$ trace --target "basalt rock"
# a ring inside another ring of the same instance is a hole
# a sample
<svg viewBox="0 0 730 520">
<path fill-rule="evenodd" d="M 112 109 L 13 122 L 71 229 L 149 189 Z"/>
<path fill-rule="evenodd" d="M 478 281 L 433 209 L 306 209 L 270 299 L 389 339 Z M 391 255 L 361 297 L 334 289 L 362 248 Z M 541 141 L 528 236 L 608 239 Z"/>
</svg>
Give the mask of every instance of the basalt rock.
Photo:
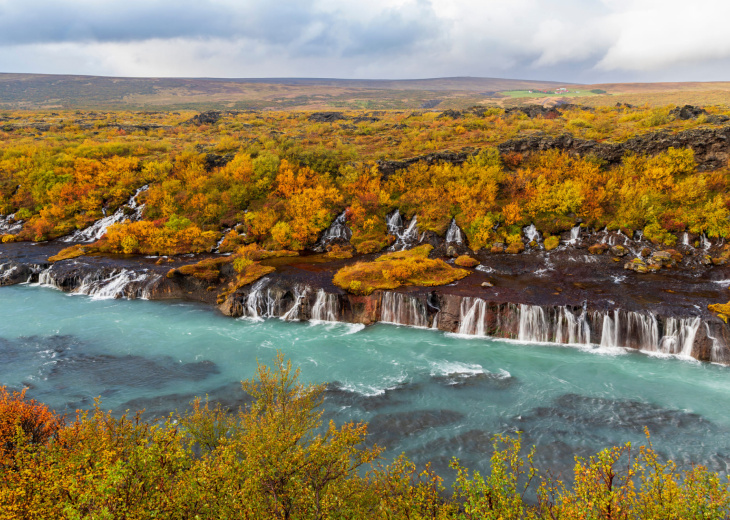
<svg viewBox="0 0 730 520">
<path fill-rule="evenodd" d="M 682 107 L 677 107 L 670 111 L 670 116 L 671 115 L 678 119 L 683 120 L 695 119 L 702 115 L 707 115 L 708 113 L 703 108 L 695 106 L 689 105 L 685 105 Z"/>
<path fill-rule="evenodd" d="M 520 113 L 527 115 L 531 120 L 537 117 L 550 118 L 554 118 L 559 117 L 561 113 L 555 107 L 547 107 L 540 105 L 528 105 L 524 106 L 507 108 L 504 115 L 508 115 Z"/>
<path fill-rule="evenodd" d="M 569 134 L 557 136 L 538 135 L 522 138 L 508 140 L 498 145 L 499 153 L 515 152 L 525 154 L 557 149 L 583 156 L 589 154 L 593 155 L 609 164 L 619 164 L 626 153 L 631 152 L 642 155 L 654 155 L 664 152 L 670 148 L 691 148 L 694 152 L 699 171 L 714 170 L 725 165 L 730 157 L 730 125 L 717 128 L 699 128 L 674 133 L 664 130 L 634 137 L 622 143 L 600 142 L 576 138 Z"/>
<path fill-rule="evenodd" d="M 350 119 L 340 112 L 316 112 L 311 114 L 308 118 L 309 121 L 316 122 L 321 122 L 332 123 L 341 120 L 345 120 Z"/>
<path fill-rule="evenodd" d="M 214 125 L 221 119 L 222 115 L 220 111 L 207 111 L 199 114 L 190 119 L 187 123 L 195 125 Z"/>
<path fill-rule="evenodd" d="M 441 163 L 441 162 L 453 164 L 462 164 L 472 156 L 477 154 L 479 150 L 465 150 L 460 152 L 445 151 L 396 161 L 379 160 L 377 163 L 378 168 L 384 179 L 387 179 L 397 171 L 408 168 L 410 166 L 419 162 L 424 162 L 430 165 Z"/>
</svg>

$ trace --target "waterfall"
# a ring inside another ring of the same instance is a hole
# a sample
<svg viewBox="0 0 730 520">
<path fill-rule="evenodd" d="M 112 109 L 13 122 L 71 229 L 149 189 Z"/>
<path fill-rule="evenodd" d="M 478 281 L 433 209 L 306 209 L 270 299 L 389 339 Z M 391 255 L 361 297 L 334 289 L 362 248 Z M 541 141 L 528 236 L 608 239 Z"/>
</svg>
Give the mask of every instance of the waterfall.
<svg viewBox="0 0 730 520">
<path fill-rule="evenodd" d="M 0 264 L 0 285 L 10 279 L 10 277 L 18 268 L 18 266 L 11 263 Z M 9 268 L 6 266 L 10 266 Z"/>
<path fill-rule="evenodd" d="M 395 236 L 396 240 L 390 249 L 394 251 L 404 250 L 418 242 L 419 238 L 417 223 L 417 217 L 414 215 L 407 228 L 403 231 L 404 225 L 401 215 L 397 209 L 386 219 L 388 233 Z"/>
<path fill-rule="evenodd" d="M 268 293 L 264 294 L 263 289 L 270 281 L 266 276 L 256 282 L 252 287 L 246 299 L 244 310 L 244 315 L 250 318 L 259 319 L 269 315 L 269 305 L 267 305 Z"/>
<path fill-rule="evenodd" d="M 300 314 L 302 303 L 309 292 L 309 288 L 305 286 L 296 285 L 294 288 L 294 301 L 291 308 L 287 312 L 281 316 L 281 319 L 287 321 L 296 321 L 300 319 Z"/>
<path fill-rule="evenodd" d="M 385 323 L 418 327 L 428 327 L 428 322 L 426 307 L 416 298 L 400 293 L 388 291 L 383 293 L 381 307 L 381 321 Z"/>
<path fill-rule="evenodd" d="M 529 243 L 533 241 L 538 242 L 540 241 L 540 236 L 534 224 L 532 224 L 524 228 L 523 232 Z"/>
<path fill-rule="evenodd" d="M 67 291 L 74 295 L 85 295 L 97 300 L 125 298 L 132 299 L 149 299 L 151 294 L 150 288 L 162 278 L 159 274 L 151 274 L 146 270 L 138 272 L 125 269 L 102 270 L 89 273 L 81 278 L 77 277 L 67 280 L 59 281 L 52 266 L 39 272 L 37 286 L 46 287 Z"/>
<path fill-rule="evenodd" d="M 575 245 L 578 241 L 580 237 L 581 230 L 580 226 L 576 226 L 571 229 L 569 241 L 567 243 L 571 245 Z"/>
<path fill-rule="evenodd" d="M 700 317 L 679 319 L 671 318 L 665 319 L 664 334 L 659 344 L 659 351 L 668 354 L 675 354 L 690 357 L 697 332 L 701 323 Z"/>
<path fill-rule="evenodd" d="M 388 216 L 386 221 L 388 234 L 395 235 L 399 233 L 403 226 L 403 222 L 399 211 L 397 209 Z"/>
<path fill-rule="evenodd" d="M 462 237 L 462 233 L 459 227 L 456 223 L 455 219 L 452 218 L 451 223 L 446 235 L 446 243 L 451 243 L 462 244 L 463 240 Z"/>
<path fill-rule="evenodd" d="M 690 246 L 689 240 L 689 236 L 687 232 L 684 232 L 682 238 L 682 245 L 689 246 Z"/>
<path fill-rule="evenodd" d="M 324 321 L 333 322 L 337 321 L 338 311 L 338 300 L 337 295 L 325 292 L 323 289 L 319 289 L 316 296 L 316 299 L 311 311 L 311 321 Z"/>
<path fill-rule="evenodd" d="M 577 318 L 571 310 L 566 307 L 560 307 L 556 329 L 554 337 L 556 343 L 581 344 L 590 344 L 591 330 L 587 320 L 587 314 L 585 308 Z M 549 328 L 547 332 L 549 336 Z"/>
<path fill-rule="evenodd" d="M 141 218 L 144 205 L 137 204 L 137 198 L 139 194 L 148 189 L 147 184 L 135 191 L 126 204 L 120 207 L 111 215 L 98 220 L 88 227 L 82 230 L 77 230 L 71 235 L 58 239 L 63 242 L 92 242 L 98 240 L 103 237 L 109 227 L 114 224 L 126 221 L 136 222 Z"/>
<path fill-rule="evenodd" d="M 431 327 L 431 329 L 436 330 L 438 329 L 438 324 L 440 313 L 441 312 L 437 312 L 434 316 L 433 321 Z"/>
<path fill-rule="evenodd" d="M 550 324 L 543 308 L 539 306 L 520 304 L 520 317 L 518 338 L 520 341 L 533 342 L 548 342 L 550 339 Z"/>
<path fill-rule="evenodd" d="M 342 211 L 323 234 L 313 249 L 321 252 L 325 251 L 328 244 L 335 240 L 343 240 L 348 242 L 352 236 L 352 231 L 346 224 L 347 216 L 346 211 Z"/>
<path fill-rule="evenodd" d="M 23 225 L 23 221 L 15 221 L 15 214 L 10 214 L 6 216 L 0 216 L 0 235 L 5 234 L 16 234 L 20 232 Z"/>
<path fill-rule="evenodd" d="M 656 317 L 652 314 L 642 314 L 634 312 L 627 313 L 626 325 L 624 331 L 625 338 L 622 338 L 625 344 L 620 346 L 632 347 L 640 350 L 651 351 L 657 351 L 659 347 L 659 329 Z"/>
<path fill-rule="evenodd" d="M 705 250 L 709 250 L 712 244 L 705 234 L 704 232 L 703 232 L 700 237 L 700 247 Z"/>
<path fill-rule="evenodd" d="M 615 347 L 619 346 L 619 311 L 615 310 L 613 314 L 613 318 L 608 314 L 603 315 L 603 322 L 600 345 L 603 347 Z"/>
<path fill-rule="evenodd" d="M 86 295 L 98 300 L 107 299 L 115 299 L 125 297 L 137 297 L 144 292 L 140 289 L 132 293 L 129 286 L 132 284 L 144 282 L 148 279 L 148 272 L 135 273 L 126 269 L 116 270 L 105 276 L 100 276 L 95 273 L 85 276 L 78 287 L 72 291 L 72 294 Z"/>
<path fill-rule="evenodd" d="M 712 341 L 712 347 L 710 355 L 710 361 L 716 363 L 720 363 L 724 364 L 727 362 L 725 358 L 725 352 L 726 348 L 722 341 L 716 337 L 712 336 L 709 324 L 705 323 L 707 337 Z"/>
<path fill-rule="evenodd" d="M 466 335 L 486 336 L 487 301 L 479 298 L 466 297 L 462 299 L 460 307 L 460 323 L 458 333 Z"/>
</svg>

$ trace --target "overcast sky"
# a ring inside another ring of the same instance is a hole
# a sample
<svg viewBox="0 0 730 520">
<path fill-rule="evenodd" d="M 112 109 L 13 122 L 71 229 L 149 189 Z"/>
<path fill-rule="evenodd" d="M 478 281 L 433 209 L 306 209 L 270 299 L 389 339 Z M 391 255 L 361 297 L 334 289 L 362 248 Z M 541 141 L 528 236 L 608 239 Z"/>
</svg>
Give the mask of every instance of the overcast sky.
<svg viewBox="0 0 730 520">
<path fill-rule="evenodd" d="M 570 82 L 730 80 L 730 0 L 236 0 L 0 0 L 0 72 L 79 74 L 125 76 L 397 78 L 468 76 L 540 79 Z"/>
</svg>

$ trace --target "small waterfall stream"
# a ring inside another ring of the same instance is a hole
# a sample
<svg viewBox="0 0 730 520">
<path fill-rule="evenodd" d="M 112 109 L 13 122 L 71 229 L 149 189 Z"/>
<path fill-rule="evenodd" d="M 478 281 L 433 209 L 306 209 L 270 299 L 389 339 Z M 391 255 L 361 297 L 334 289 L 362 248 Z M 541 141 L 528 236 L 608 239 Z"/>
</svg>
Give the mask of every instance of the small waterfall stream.
<svg viewBox="0 0 730 520">
<path fill-rule="evenodd" d="M 15 214 L 10 214 L 6 216 L 0 215 L 0 235 L 5 234 L 16 234 L 20 232 L 23 225 L 23 221 L 15 221 Z"/>
<path fill-rule="evenodd" d="M 570 238 L 567 243 L 570 245 L 573 245 L 578 244 L 577 243 L 580 238 L 581 231 L 581 227 L 580 226 L 576 226 L 571 229 L 570 236 Z"/>
<path fill-rule="evenodd" d="M 462 231 L 456 223 L 455 219 L 452 218 L 451 223 L 447 232 L 445 242 L 449 243 L 463 244 Z"/>
<path fill-rule="evenodd" d="M 148 189 L 147 185 L 137 189 L 126 204 L 118 208 L 113 214 L 98 220 L 83 230 L 77 230 L 72 234 L 58 240 L 65 242 L 92 242 L 101 239 L 111 225 L 128 221 L 134 222 L 140 220 L 144 208 L 144 204 L 138 204 L 137 198 L 140 194 Z"/>
<path fill-rule="evenodd" d="M 325 231 L 313 249 L 319 252 L 324 252 L 327 245 L 336 240 L 350 241 L 352 235 L 352 231 L 346 224 L 347 218 L 346 211 L 342 211 Z"/>
<path fill-rule="evenodd" d="M 391 215 L 387 217 L 387 227 L 388 233 L 395 236 L 396 240 L 390 249 L 393 251 L 400 251 L 411 247 L 417 243 L 419 239 L 417 220 L 415 214 L 406 228 L 399 211 L 396 209 Z"/>
</svg>

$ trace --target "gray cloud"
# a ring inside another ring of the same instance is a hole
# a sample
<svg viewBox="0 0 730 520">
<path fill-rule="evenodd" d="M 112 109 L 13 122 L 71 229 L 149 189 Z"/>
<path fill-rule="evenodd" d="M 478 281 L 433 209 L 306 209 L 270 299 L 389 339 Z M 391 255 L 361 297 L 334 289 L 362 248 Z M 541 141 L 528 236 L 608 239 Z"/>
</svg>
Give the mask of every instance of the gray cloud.
<svg viewBox="0 0 730 520">
<path fill-rule="evenodd" d="M 680 0 L 377 0 L 175 0 L 37 0 L 22 3 L 17 0 L 0 0 L 0 71 L 125 75 L 250 77 L 281 76 L 354 77 L 428 77 L 460 75 L 546 79 L 581 82 L 726 79 L 730 57 L 730 35 L 723 26 L 730 13 L 730 4 L 722 0 L 693 0 L 691 10 Z"/>
</svg>

